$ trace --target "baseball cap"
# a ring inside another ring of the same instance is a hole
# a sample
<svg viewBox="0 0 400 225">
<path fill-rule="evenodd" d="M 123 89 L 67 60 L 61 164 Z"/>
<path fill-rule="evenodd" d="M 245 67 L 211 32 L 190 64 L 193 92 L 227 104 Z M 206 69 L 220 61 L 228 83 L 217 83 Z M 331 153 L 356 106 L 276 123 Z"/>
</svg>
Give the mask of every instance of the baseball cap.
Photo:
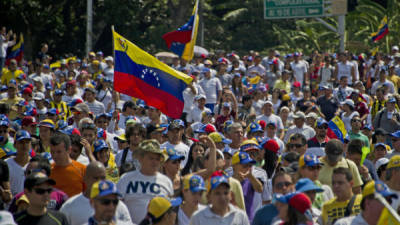
<svg viewBox="0 0 400 225">
<path fill-rule="evenodd" d="M 205 67 L 206 68 L 203 68 L 201 73 L 206 73 L 212 71 L 210 69 Z M 212 64 L 211 63 L 211 65 L 212 65 Z"/>
<path fill-rule="evenodd" d="M 47 127 L 53 129 L 55 128 L 55 125 L 53 121 L 49 119 L 44 119 L 46 120 L 42 120 L 39 124 L 39 126 Z"/>
<path fill-rule="evenodd" d="M 62 95 L 63 93 L 63 91 L 59 89 L 57 89 L 54 91 L 54 95 Z"/>
<path fill-rule="evenodd" d="M 301 83 L 297 81 L 293 83 L 293 87 L 300 87 L 301 85 Z"/>
<path fill-rule="evenodd" d="M 107 133 L 104 129 L 100 128 L 97 128 L 97 138 L 100 139 L 106 140 L 107 138 Z"/>
<path fill-rule="evenodd" d="M 105 141 L 101 139 L 99 139 L 95 141 L 94 146 L 94 152 L 98 152 L 104 149 L 108 149 L 109 147 Z"/>
<path fill-rule="evenodd" d="M 123 141 L 121 142 L 126 142 L 127 141 L 126 138 L 125 133 L 122 134 L 118 136 L 114 137 L 114 140 Z"/>
<path fill-rule="evenodd" d="M 111 56 L 107 56 L 105 59 L 105 61 L 113 61 L 113 57 Z"/>
<path fill-rule="evenodd" d="M 64 129 L 68 127 L 68 123 L 67 122 L 63 120 L 58 120 L 56 125 L 57 129 Z"/>
<path fill-rule="evenodd" d="M 325 124 L 328 125 L 328 122 L 324 119 L 320 117 L 320 118 L 317 119 L 316 123 L 316 127 L 319 127 Z"/>
<path fill-rule="evenodd" d="M 248 153 L 241 151 L 234 153 L 234 155 L 232 157 L 232 165 L 241 164 L 255 164 L 256 162 L 256 161 L 252 159 Z"/>
<path fill-rule="evenodd" d="M 209 134 L 213 132 L 216 132 L 217 131 L 214 125 L 212 124 L 207 124 L 203 125 L 200 129 L 193 131 L 196 133 L 205 133 Z"/>
<path fill-rule="evenodd" d="M 49 178 L 45 173 L 41 172 L 35 172 L 37 173 L 33 173 L 27 176 L 24 182 L 24 188 L 31 189 L 35 186 L 38 185 L 45 183 L 47 183 L 51 185 L 55 185 L 56 183 L 53 179 Z"/>
<path fill-rule="evenodd" d="M 52 108 L 48 110 L 47 113 L 47 114 L 58 115 L 60 114 L 59 110 L 56 108 Z"/>
<path fill-rule="evenodd" d="M 121 197 L 121 195 L 117 189 L 117 186 L 112 181 L 106 180 L 101 180 L 96 182 L 92 185 L 92 186 L 90 194 L 90 198 L 93 199 L 98 197 L 102 197 L 107 195 L 114 194 L 120 197 Z"/>
<path fill-rule="evenodd" d="M 15 135 L 15 140 L 18 141 L 24 140 L 27 139 L 31 140 L 31 136 L 30 136 L 29 132 L 28 132 L 25 130 L 19 130 Z"/>
<path fill-rule="evenodd" d="M 168 157 L 167 160 L 184 160 L 185 158 L 185 156 L 184 155 L 180 155 L 174 148 L 166 148 L 165 150 L 165 154 L 166 153 Z"/>
<path fill-rule="evenodd" d="M 226 176 L 220 175 L 222 176 L 215 176 L 211 178 L 208 186 L 208 191 L 214 190 L 215 189 L 222 184 L 224 184 L 228 186 L 229 188 L 230 186 L 230 184 L 228 178 Z"/>
<path fill-rule="evenodd" d="M 215 143 L 219 143 L 221 142 L 225 144 L 230 144 L 233 142 L 229 139 L 225 138 L 225 136 L 221 133 L 217 132 L 213 132 L 208 135 Z"/>
<path fill-rule="evenodd" d="M 183 178 L 183 189 L 185 190 L 189 189 L 191 192 L 195 193 L 200 191 L 204 191 L 206 190 L 204 181 L 202 177 L 198 175 L 188 175 Z"/>
<path fill-rule="evenodd" d="M 268 122 L 266 126 L 268 127 L 269 126 L 274 126 L 272 127 L 277 128 L 277 124 L 274 122 L 269 122 L 269 124 Z"/>
<path fill-rule="evenodd" d="M 264 148 L 263 149 L 271 151 L 275 153 L 279 153 L 278 152 L 280 148 L 280 147 L 277 141 L 273 139 L 263 139 L 265 140 L 261 141 L 260 148 Z"/>
<path fill-rule="evenodd" d="M 160 150 L 160 145 L 158 141 L 154 139 L 148 139 L 141 142 L 140 141 L 139 148 L 141 151 L 154 153 L 162 155 L 164 158 L 165 161 L 166 157 L 163 150 L 161 148 Z"/>
<path fill-rule="evenodd" d="M 223 104 L 223 108 L 231 108 L 231 104 L 228 102 L 224 102 Z"/>
<path fill-rule="evenodd" d="M 379 159 L 375 162 L 375 169 L 378 170 L 381 166 L 386 165 L 389 163 L 389 159 L 384 157 Z"/>
<path fill-rule="evenodd" d="M 393 45 L 395 46 L 392 46 L 392 50 L 395 51 L 399 51 L 399 47 L 397 45 Z"/>
<path fill-rule="evenodd" d="M 394 97 L 389 97 L 387 101 L 387 102 L 392 103 L 396 103 L 396 98 Z"/>
<path fill-rule="evenodd" d="M 88 106 L 86 106 L 88 105 L 84 103 L 80 103 L 76 105 L 70 108 L 76 110 L 78 110 L 76 111 L 90 113 L 90 110 Z"/>
<path fill-rule="evenodd" d="M 184 128 L 185 126 L 185 125 L 183 121 L 179 119 L 175 119 L 177 120 L 173 120 L 169 125 L 168 128 L 169 130 L 176 129 Z"/>
<path fill-rule="evenodd" d="M 400 138 L 400 130 L 397 131 L 392 133 L 389 135 L 396 138 Z"/>
<path fill-rule="evenodd" d="M 87 87 L 89 88 L 85 88 L 85 92 L 88 92 L 86 91 L 94 93 L 95 95 L 96 91 L 94 88 Z"/>
<path fill-rule="evenodd" d="M 322 163 L 317 156 L 317 155 L 311 153 L 308 153 L 301 155 L 298 162 L 299 168 L 303 167 L 304 166 L 309 166 L 322 165 Z"/>
<path fill-rule="evenodd" d="M 168 199 L 164 197 L 160 196 L 157 196 L 150 200 L 150 201 L 147 208 L 147 213 L 148 217 L 150 217 L 152 221 L 156 220 L 162 217 L 166 212 L 172 208 L 179 206 L 182 202 L 182 200 L 180 197 L 173 199 Z"/>
<path fill-rule="evenodd" d="M 233 156 L 234 152 L 234 150 L 227 145 L 226 145 L 223 150 L 223 153 L 226 153 L 230 155 L 231 156 Z"/>
<path fill-rule="evenodd" d="M 67 82 L 66 85 L 67 86 L 76 86 L 76 80 L 71 80 Z"/>
<path fill-rule="evenodd" d="M 206 99 L 206 96 L 202 94 L 198 94 L 200 95 L 195 96 L 194 100 L 198 101 L 198 100 L 202 99 Z"/>
<path fill-rule="evenodd" d="M 255 140 L 249 139 L 244 141 L 243 141 L 241 145 L 240 146 L 240 151 L 247 151 L 256 150 L 260 150 L 260 148 L 258 144 Z"/>
<path fill-rule="evenodd" d="M 381 143 L 376 143 L 374 146 L 375 149 L 380 146 L 384 147 L 386 150 L 386 144 L 379 142 Z"/>
<path fill-rule="evenodd" d="M 354 101 L 351 99 L 346 99 L 343 103 L 342 101 L 342 105 L 345 105 L 346 104 L 354 108 Z"/>
<path fill-rule="evenodd" d="M 297 118 L 305 119 L 305 114 L 301 111 L 297 111 L 299 112 L 296 112 L 293 116 L 294 119 L 299 119 Z"/>
<path fill-rule="evenodd" d="M 204 64 L 207 65 L 213 65 L 212 61 L 208 59 L 204 61 Z"/>
<path fill-rule="evenodd" d="M 248 133 L 260 132 L 264 132 L 264 131 L 258 123 L 254 122 L 252 122 L 248 127 L 247 129 Z"/>
<path fill-rule="evenodd" d="M 36 121 L 35 117 L 31 116 L 26 116 L 22 119 L 21 124 L 21 126 L 27 126 L 39 124 Z"/>
<path fill-rule="evenodd" d="M 381 181 L 377 180 L 377 181 L 372 180 L 365 185 L 362 191 L 362 195 L 363 199 L 368 196 L 373 194 L 378 193 L 382 195 L 384 197 L 393 197 L 397 198 L 397 194 L 393 193 L 395 192 L 390 191 L 387 185 Z"/>
<path fill-rule="evenodd" d="M 308 178 L 302 178 L 298 180 L 295 186 L 296 191 L 303 192 L 303 193 L 309 191 L 316 191 L 317 193 L 319 192 L 323 192 L 324 190 L 316 185 L 313 181 Z"/>
<path fill-rule="evenodd" d="M 318 115 L 314 112 L 311 112 L 307 114 L 306 117 L 307 118 L 311 118 L 318 119 Z"/>
<path fill-rule="evenodd" d="M 45 95 L 41 92 L 36 92 L 33 96 L 33 100 L 44 100 L 45 99 Z"/>
<path fill-rule="evenodd" d="M 386 168 L 387 168 L 387 169 L 400 167 L 400 155 L 393 155 L 395 156 L 391 157 Z"/>
<path fill-rule="evenodd" d="M 75 98 L 77 99 L 73 99 L 69 104 L 66 104 L 70 107 L 73 107 L 78 104 L 81 103 L 83 103 L 83 100 L 79 98 Z"/>
<path fill-rule="evenodd" d="M 10 124 L 9 120 L 7 116 L 3 114 L 0 114 L 0 126 L 4 126 L 8 127 Z"/>
<path fill-rule="evenodd" d="M 266 101 L 265 101 L 263 105 L 269 104 L 273 106 L 273 105 L 272 101 L 268 100 Z"/>
</svg>

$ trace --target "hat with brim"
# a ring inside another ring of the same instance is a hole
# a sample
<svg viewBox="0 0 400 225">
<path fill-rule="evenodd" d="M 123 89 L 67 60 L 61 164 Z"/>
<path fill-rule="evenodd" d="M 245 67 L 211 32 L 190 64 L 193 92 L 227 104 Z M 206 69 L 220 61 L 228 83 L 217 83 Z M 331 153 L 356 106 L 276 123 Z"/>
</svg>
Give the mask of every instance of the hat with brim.
<svg viewBox="0 0 400 225">
<path fill-rule="evenodd" d="M 47 183 L 51 185 L 55 185 L 57 183 L 52 179 L 50 178 L 45 174 L 41 172 L 35 172 L 37 173 L 33 173 L 27 176 L 24 182 L 24 188 L 31 188 L 37 185 L 40 185 L 44 183 Z"/>
<path fill-rule="evenodd" d="M 363 199 L 368 196 L 373 194 L 378 193 L 384 197 L 391 197 L 398 198 L 397 194 L 389 190 L 388 186 L 384 183 L 383 182 L 378 180 L 379 181 L 371 181 L 365 185 L 362 191 L 362 193 Z"/>
<path fill-rule="evenodd" d="M 139 150 L 143 152 L 145 152 L 159 154 L 162 156 L 164 161 L 169 157 L 165 154 L 165 153 L 163 149 L 160 148 L 160 146 L 159 142 L 155 139 L 149 139 L 142 141 L 139 145 Z"/>
<path fill-rule="evenodd" d="M 296 191 L 303 192 L 303 193 L 309 191 L 316 191 L 318 193 L 323 192 L 324 190 L 316 185 L 313 181 L 308 178 L 302 178 L 298 180 L 295 186 L 296 190 Z"/>
<path fill-rule="evenodd" d="M 183 178 L 183 189 L 185 190 L 189 189 L 191 192 L 195 193 L 206 190 L 204 181 L 202 177 L 198 175 L 188 175 Z"/>
<path fill-rule="evenodd" d="M 167 148 L 166 150 L 165 148 L 165 153 L 167 154 L 168 158 L 167 160 L 173 160 L 171 161 L 178 160 L 184 160 L 185 158 L 185 156 L 183 155 L 178 154 L 178 153 L 175 149 L 171 148 Z"/>
<path fill-rule="evenodd" d="M 209 183 L 208 187 L 208 191 L 214 190 L 215 189 L 221 185 L 223 184 L 227 186 L 228 187 L 230 187 L 230 184 L 228 178 L 225 176 L 215 176 L 213 177 L 212 177 Z"/>
<path fill-rule="evenodd" d="M 116 184 L 108 180 L 101 180 L 99 181 L 94 183 L 92 186 L 90 194 L 90 198 L 92 199 L 109 195 L 114 194 L 120 197 L 122 197 L 122 196 L 118 190 Z"/>
<path fill-rule="evenodd" d="M 182 202 L 182 199 L 179 197 L 175 199 L 168 199 L 164 197 L 158 196 L 150 200 L 150 201 L 147 207 L 147 215 L 152 221 L 160 219 L 166 213 L 172 208 L 178 207 Z"/>
<path fill-rule="evenodd" d="M 126 137 L 124 133 L 118 136 L 114 137 L 114 140 L 125 142 L 127 141 L 126 138 Z"/>
</svg>

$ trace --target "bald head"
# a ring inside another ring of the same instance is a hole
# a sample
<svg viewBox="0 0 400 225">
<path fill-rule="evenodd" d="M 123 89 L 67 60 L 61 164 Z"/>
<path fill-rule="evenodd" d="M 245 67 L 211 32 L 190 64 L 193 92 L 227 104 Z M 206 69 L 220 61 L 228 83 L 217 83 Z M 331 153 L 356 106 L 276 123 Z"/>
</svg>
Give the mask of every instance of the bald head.
<svg viewBox="0 0 400 225">
<path fill-rule="evenodd" d="M 90 194 L 90 191 L 93 184 L 94 183 L 100 180 L 105 180 L 106 178 L 106 170 L 103 164 L 97 161 L 93 162 L 91 162 L 86 168 L 85 176 L 84 177 L 84 181 L 86 185 L 86 189 L 84 193 L 85 196 L 89 198 Z"/>
</svg>

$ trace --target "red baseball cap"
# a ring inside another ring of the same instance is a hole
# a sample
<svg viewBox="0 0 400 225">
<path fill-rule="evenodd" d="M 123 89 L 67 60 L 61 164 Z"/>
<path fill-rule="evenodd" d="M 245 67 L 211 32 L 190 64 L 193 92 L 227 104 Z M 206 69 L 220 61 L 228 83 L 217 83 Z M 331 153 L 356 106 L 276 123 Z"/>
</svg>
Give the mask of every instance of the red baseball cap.
<svg viewBox="0 0 400 225">
<path fill-rule="evenodd" d="M 28 87 L 23 90 L 23 94 L 32 94 L 32 89 Z"/>
<path fill-rule="evenodd" d="M 21 124 L 21 126 L 27 126 L 36 125 L 39 123 L 37 123 L 35 118 L 31 116 L 26 116 L 22 119 Z"/>
<path fill-rule="evenodd" d="M 267 150 L 271 151 L 275 153 L 277 153 L 280 148 L 279 145 L 276 140 L 272 139 L 268 139 L 268 140 L 262 142 L 261 145 L 265 150 Z"/>
<path fill-rule="evenodd" d="M 297 81 L 293 83 L 293 87 L 301 87 L 301 83 Z"/>
</svg>

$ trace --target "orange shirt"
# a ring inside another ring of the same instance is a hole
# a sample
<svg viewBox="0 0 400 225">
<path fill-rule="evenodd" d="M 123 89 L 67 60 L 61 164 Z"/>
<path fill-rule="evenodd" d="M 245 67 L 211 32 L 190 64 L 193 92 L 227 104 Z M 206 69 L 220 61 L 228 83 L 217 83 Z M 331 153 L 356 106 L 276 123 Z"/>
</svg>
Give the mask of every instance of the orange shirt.
<svg viewBox="0 0 400 225">
<path fill-rule="evenodd" d="M 73 160 L 70 165 L 64 167 L 58 166 L 53 163 L 51 167 L 51 175 L 50 177 L 56 181 L 56 185 L 54 187 L 61 190 L 66 193 L 69 198 L 84 191 L 84 183 L 83 178 L 86 170 L 86 166 Z"/>
</svg>

